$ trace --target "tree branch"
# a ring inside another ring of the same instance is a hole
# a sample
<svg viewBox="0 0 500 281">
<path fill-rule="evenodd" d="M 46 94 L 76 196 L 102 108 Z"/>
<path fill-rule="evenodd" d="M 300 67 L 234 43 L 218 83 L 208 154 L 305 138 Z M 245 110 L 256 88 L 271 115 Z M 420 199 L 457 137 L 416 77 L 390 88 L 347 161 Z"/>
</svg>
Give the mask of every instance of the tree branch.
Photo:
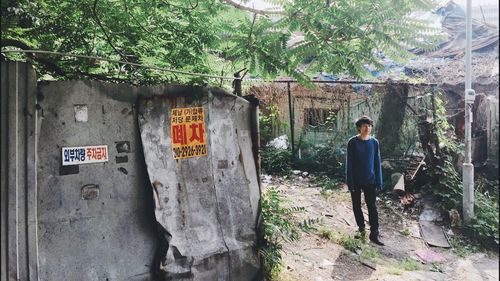
<svg viewBox="0 0 500 281">
<path fill-rule="evenodd" d="M 224 0 L 222 1 L 229 5 L 230 5 L 238 9 L 247 11 L 251 12 L 255 14 L 266 15 L 286 15 L 286 12 L 281 10 L 282 11 L 277 11 L 261 10 L 248 7 L 245 6 L 237 3 L 231 0 Z"/>
<path fill-rule="evenodd" d="M 94 19 L 99 26 L 103 32 L 106 38 L 107 43 L 119 54 L 124 61 L 128 61 L 127 60 L 126 56 L 121 53 L 113 44 L 111 41 L 111 39 L 108 35 L 106 31 L 100 21 L 97 15 L 96 9 L 98 0 L 94 0 L 93 9 L 93 11 Z"/>
<path fill-rule="evenodd" d="M 247 47 L 250 48 L 252 44 L 252 36 L 254 25 L 256 20 L 257 14 L 254 13 L 253 18 L 250 29 L 247 41 Z"/>
<path fill-rule="evenodd" d="M 144 27 L 135 17 L 131 11 L 130 11 L 126 2 L 126 0 L 123 1 L 125 9 L 125 10 L 131 17 L 140 28 L 149 34 L 152 34 L 152 32 Z"/>
</svg>

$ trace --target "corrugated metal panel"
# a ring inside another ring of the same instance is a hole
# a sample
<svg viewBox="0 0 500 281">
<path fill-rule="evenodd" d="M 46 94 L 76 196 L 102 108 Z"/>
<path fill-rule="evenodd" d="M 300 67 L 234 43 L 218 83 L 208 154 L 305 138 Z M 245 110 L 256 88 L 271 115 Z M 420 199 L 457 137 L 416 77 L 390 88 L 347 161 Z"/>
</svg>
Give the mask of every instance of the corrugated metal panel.
<svg viewBox="0 0 500 281">
<path fill-rule="evenodd" d="M 38 273 L 36 232 L 37 230 L 36 177 L 36 75 L 32 68 L 29 64 L 17 62 L 1 62 L 1 92 L 0 105 L 1 127 L 1 148 L 0 153 L 1 165 L 1 196 L 0 200 L 1 216 L 1 280 L 38 280 Z"/>
</svg>

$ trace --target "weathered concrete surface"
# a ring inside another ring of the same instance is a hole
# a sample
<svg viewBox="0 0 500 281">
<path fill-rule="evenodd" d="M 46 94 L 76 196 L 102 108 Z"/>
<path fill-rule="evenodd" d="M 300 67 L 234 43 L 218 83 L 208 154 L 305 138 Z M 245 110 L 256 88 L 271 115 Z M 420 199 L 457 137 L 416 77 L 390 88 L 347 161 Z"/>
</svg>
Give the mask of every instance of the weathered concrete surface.
<svg viewBox="0 0 500 281">
<path fill-rule="evenodd" d="M 137 88 L 126 85 L 116 85 L 87 81 L 47 82 L 39 87 L 39 116 L 41 124 L 38 146 L 38 214 L 39 276 L 41 280 L 152 280 L 152 265 L 158 243 L 151 191 L 144 163 L 137 124 L 135 105 Z M 61 167 L 61 147 L 108 145 L 109 162 Z M 87 110 L 87 117 L 82 119 L 83 109 Z"/>
<path fill-rule="evenodd" d="M 0 280 L 38 280 L 36 223 L 36 132 L 35 134 L 37 120 L 36 109 L 36 74 L 28 63 L 14 62 L 1 62 L 0 124 L 1 143 L 0 148 L 0 203 L 1 215 L 0 276 Z"/>
<path fill-rule="evenodd" d="M 160 264 L 161 276 L 177 280 L 254 280 L 260 278 L 260 266 L 255 248 L 258 205 L 260 196 L 251 139 L 251 105 L 244 99 L 215 90 L 210 91 L 202 88 L 185 88 L 184 91 L 176 92 L 166 90 L 139 102 L 139 123 L 146 162 L 155 200 L 155 214 L 158 221 L 163 228 L 165 237 Z M 205 114 L 206 137 L 208 146 L 208 155 L 174 160 L 170 132 L 171 108 L 203 107 Z"/>
<path fill-rule="evenodd" d="M 33 69 L 27 64 L 2 62 L 1 131 L 1 280 L 225 280 L 255 280 L 261 277 L 255 245 L 259 198 L 259 187 L 254 158 L 255 123 L 256 108 L 243 99 L 214 90 L 214 95 L 204 88 L 163 85 L 147 87 L 134 87 L 124 84 L 116 85 L 90 81 L 43 82 L 37 84 Z M 204 107 L 209 148 L 207 156 L 174 161 L 170 147 L 169 109 L 173 107 L 192 106 L 196 104 Z M 79 147 L 107 144 L 109 161 L 102 163 L 62 166 L 62 147 Z M 142 124 L 150 127 L 145 134 L 150 181 L 146 169 L 137 120 L 136 102 L 139 95 L 161 101 L 140 114 Z"/>
</svg>

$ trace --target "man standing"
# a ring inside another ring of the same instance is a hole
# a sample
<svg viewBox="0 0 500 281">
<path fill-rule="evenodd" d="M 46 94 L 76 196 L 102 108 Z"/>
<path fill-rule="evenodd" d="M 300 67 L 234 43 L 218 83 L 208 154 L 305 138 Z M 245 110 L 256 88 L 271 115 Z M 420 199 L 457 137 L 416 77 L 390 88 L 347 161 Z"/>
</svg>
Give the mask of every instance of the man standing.
<svg viewBox="0 0 500 281">
<path fill-rule="evenodd" d="M 359 134 L 349 139 L 347 147 L 346 166 L 346 181 L 351 194 L 353 211 L 359 230 L 361 236 L 364 237 L 365 233 L 365 226 L 363 213 L 361 207 L 361 192 L 363 192 L 368 210 L 370 229 L 369 239 L 377 245 L 385 245 L 380 241 L 379 234 L 378 214 L 376 206 L 376 193 L 382 189 L 382 180 L 381 161 L 379 144 L 378 140 L 371 136 L 373 122 L 371 118 L 367 116 L 363 116 L 355 122 Z"/>
</svg>

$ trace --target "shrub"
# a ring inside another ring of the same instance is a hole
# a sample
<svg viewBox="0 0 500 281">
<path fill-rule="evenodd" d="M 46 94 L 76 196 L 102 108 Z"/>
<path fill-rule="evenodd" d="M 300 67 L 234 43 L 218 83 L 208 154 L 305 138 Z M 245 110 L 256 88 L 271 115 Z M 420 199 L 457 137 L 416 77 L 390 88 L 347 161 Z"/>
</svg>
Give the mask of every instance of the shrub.
<svg viewBox="0 0 500 281">
<path fill-rule="evenodd" d="M 291 151 L 287 149 L 277 149 L 273 147 L 264 147 L 260 149 L 261 163 L 261 167 L 264 172 L 270 174 L 282 174 L 286 172 L 291 170 Z"/>
</svg>

